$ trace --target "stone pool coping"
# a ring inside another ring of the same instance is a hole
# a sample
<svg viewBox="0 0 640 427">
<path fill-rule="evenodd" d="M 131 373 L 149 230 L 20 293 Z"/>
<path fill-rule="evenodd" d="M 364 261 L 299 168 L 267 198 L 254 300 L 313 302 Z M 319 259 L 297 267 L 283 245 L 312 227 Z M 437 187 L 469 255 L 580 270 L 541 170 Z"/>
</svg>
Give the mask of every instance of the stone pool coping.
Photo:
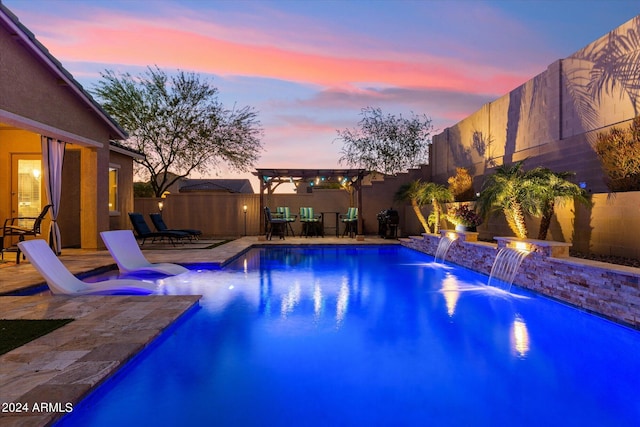
<svg viewBox="0 0 640 427">
<path fill-rule="evenodd" d="M 73 297 L 38 295 L 18 297 L 0 297 L 0 311 L 4 319 L 46 319 L 75 318 L 72 322 L 42 337 L 0 356 L 0 424 L 4 426 L 28 426 L 49 425 L 73 408 L 93 389 L 102 383 L 158 337 L 169 326 L 198 304 L 199 296 L 87 296 Z"/>
<path fill-rule="evenodd" d="M 472 241 L 460 238 L 458 244 L 452 244 L 445 258 L 451 262 L 489 276 L 498 250 L 509 241 L 521 241 L 538 246 L 524 258 L 513 283 L 521 287 L 597 315 L 633 329 L 640 330 L 640 269 L 633 267 L 615 265 L 602 262 L 568 257 L 568 244 L 543 241 L 508 238 L 498 238 L 498 244 Z M 425 253 L 435 254 L 441 237 L 426 233 L 420 236 L 413 236 L 400 240 L 403 245 Z"/>
<path fill-rule="evenodd" d="M 29 296 L 0 296 L 0 317 L 7 319 L 49 319 L 72 318 L 76 320 L 59 329 L 0 356 L 0 425 L 5 426 L 29 426 L 50 425 L 64 415 L 67 402 L 74 407 L 94 389 L 114 374 L 136 355 L 160 336 L 164 330 L 197 306 L 200 296 L 83 296 L 76 297 L 54 296 L 47 293 Z M 186 244 L 173 250 L 143 250 L 150 262 L 177 262 L 186 264 L 223 265 L 252 247 L 274 245 L 376 245 L 385 244 L 398 245 L 399 241 L 367 236 L 364 241 L 347 238 L 290 238 L 264 241 L 250 235 L 210 249 L 192 249 Z M 107 251 L 65 250 L 61 259 L 66 267 L 75 274 L 79 274 L 113 268 L 114 263 Z M 27 261 L 18 265 L 0 269 L 0 294 L 19 291 L 43 285 L 43 279 Z M 3 403 L 26 404 L 30 412 L 2 412 Z M 47 407 L 42 412 L 41 403 Z"/>
</svg>

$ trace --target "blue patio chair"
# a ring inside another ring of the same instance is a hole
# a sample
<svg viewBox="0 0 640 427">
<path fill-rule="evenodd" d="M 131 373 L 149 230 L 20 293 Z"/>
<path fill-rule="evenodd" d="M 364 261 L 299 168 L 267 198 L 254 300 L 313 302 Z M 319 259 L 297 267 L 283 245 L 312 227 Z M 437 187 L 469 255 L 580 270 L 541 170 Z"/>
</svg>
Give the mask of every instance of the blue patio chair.
<svg viewBox="0 0 640 427">
<path fill-rule="evenodd" d="M 296 221 L 298 215 L 291 214 L 290 207 L 283 207 L 281 206 L 276 208 L 277 217 L 284 219 L 287 223 L 288 227 L 287 228 L 287 234 L 289 230 L 290 230 L 293 237 L 295 237 L 295 233 L 292 227 L 292 223 Z"/>
<path fill-rule="evenodd" d="M 266 239 L 271 240 L 273 233 L 277 232 L 281 239 L 285 239 L 285 231 L 287 223 L 285 219 L 281 218 L 274 218 L 269 207 L 265 207 L 264 209 L 266 232 Z"/>
<path fill-rule="evenodd" d="M 353 237 L 357 232 L 358 211 L 358 207 L 349 207 L 346 214 L 340 214 L 339 218 L 341 222 L 345 225 L 343 236 L 345 236 L 348 232 L 350 237 Z"/>
<path fill-rule="evenodd" d="M 320 214 L 315 214 L 313 207 L 300 207 L 300 221 L 302 224 L 302 233 L 306 238 L 310 235 L 323 236 L 322 223 Z"/>
</svg>

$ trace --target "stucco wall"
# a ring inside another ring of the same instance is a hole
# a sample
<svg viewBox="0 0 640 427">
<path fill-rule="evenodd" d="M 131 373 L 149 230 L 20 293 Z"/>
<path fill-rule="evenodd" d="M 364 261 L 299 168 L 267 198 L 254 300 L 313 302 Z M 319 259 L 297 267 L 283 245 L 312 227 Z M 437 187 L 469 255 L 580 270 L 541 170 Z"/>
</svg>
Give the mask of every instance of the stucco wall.
<svg viewBox="0 0 640 427">
<path fill-rule="evenodd" d="M 45 67 L 40 59 L 28 52 L 24 45 L 17 38 L 10 35 L 0 25 L 0 50 L 2 54 L 0 65 L 0 109 L 97 141 L 107 143 L 112 136 L 101 118 L 94 112 L 87 108 L 87 104 L 79 99 L 67 84 Z"/>
<path fill-rule="evenodd" d="M 109 165 L 114 165 L 118 170 L 118 208 L 116 212 L 110 212 L 109 219 L 109 230 L 128 228 L 129 221 L 127 213 L 134 211 L 133 182 L 133 162 L 131 157 L 112 151 L 110 151 Z"/>
<path fill-rule="evenodd" d="M 640 67 L 636 53 L 640 21 L 640 15 L 567 58 L 554 62 L 545 71 L 507 94 L 484 106 L 468 117 L 433 138 L 433 181 L 445 184 L 447 178 L 455 174 L 455 167 L 467 167 L 475 177 L 475 189 L 479 192 L 483 175 L 492 167 L 527 158 L 525 166 L 531 168 L 541 165 L 556 171 L 572 171 L 576 173 L 576 182 L 585 182 L 589 190 L 594 193 L 606 191 L 599 162 L 591 146 L 597 135 L 614 125 L 624 126 L 640 112 L 640 93 L 637 83 Z"/>
<path fill-rule="evenodd" d="M 72 189 L 63 186 L 62 197 L 74 211 L 66 210 L 60 215 L 63 245 L 80 246 L 87 248 L 98 248 L 103 246 L 99 235 L 100 231 L 109 229 L 108 191 L 109 139 L 120 139 L 123 135 L 104 114 L 100 113 L 86 95 L 60 71 L 60 64 L 54 59 L 48 58 L 44 51 L 23 34 L 22 29 L 8 30 L 12 26 L 10 21 L 6 27 L 0 24 L 0 50 L 2 57 L 0 61 L 0 156 L 25 150 L 23 143 L 9 136 L 6 132 L 19 129 L 36 141 L 37 147 L 28 149 L 40 153 L 39 142 L 41 134 L 57 138 L 74 145 L 68 148 L 80 154 L 72 163 L 73 170 L 64 172 L 66 182 Z M 6 184 L 0 183 L 0 215 L 7 216 L 6 205 Z M 128 206 L 132 205 L 130 186 L 122 194 L 129 199 Z"/>
</svg>

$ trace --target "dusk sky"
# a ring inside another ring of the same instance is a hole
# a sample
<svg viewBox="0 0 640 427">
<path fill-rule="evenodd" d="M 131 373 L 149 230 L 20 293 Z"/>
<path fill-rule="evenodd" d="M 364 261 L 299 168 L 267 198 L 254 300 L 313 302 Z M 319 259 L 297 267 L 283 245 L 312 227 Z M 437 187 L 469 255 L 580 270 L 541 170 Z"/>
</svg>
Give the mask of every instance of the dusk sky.
<svg viewBox="0 0 640 427">
<path fill-rule="evenodd" d="M 545 70 L 553 61 L 570 55 L 640 13 L 640 0 L 527 0 L 481 1 L 477 0 L 353 1 L 122 1 L 2 0 L 84 87 L 91 90 L 105 69 L 140 74 L 149 65 L 156 65 L 170 73 L 179 70 L 198 72 L 220 90 L 220 100 L 228 107 L 249 105 L 257 109 L 263 126 L 265 150 L 256 168 L 340 168 L 336 130 L 356 127 L 362 107 L 379 107 L 386 113 L 409 115 L 413 112 L 431 117 L 438 133 Z M 224 177 L 248 176 L 223 172 Z"/>
</svg>

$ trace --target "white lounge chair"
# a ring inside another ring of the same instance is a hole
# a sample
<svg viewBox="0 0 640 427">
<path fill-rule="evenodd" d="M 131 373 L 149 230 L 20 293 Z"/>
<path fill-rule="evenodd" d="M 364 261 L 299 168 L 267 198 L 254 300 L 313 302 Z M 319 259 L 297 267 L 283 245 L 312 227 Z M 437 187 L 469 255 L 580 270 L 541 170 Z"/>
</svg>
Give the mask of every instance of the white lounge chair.
<svg viewBox="0 0 640 427">
<path fill-rule="evenodd" d="M 72 295 L 78 295 L 101 294 L 105 295 L 117 293 L 138 294 L 151 294 L 159 287 L 154 283 L 145 282 L 140 280 L 126 279 L 118 279 L 92 283 L 84 282 L 73 275 L 62 263 L 44 240 L 37 239 L 28 241 L 19 242 L 18 246 L 29 261 L 45 279 L 48 286 L 53 294 Z"/>
<path fill-rule="evenodd" d="M 101 232 L 100 234 L 105 245 L 116 262 L 121 273 L 146 272 L 154 272 L 169 275 L 175 275 L 188 272 L 188 269 L 177 264 L 167 263 L 150 263 L 143 255 L 131 230 L 116 230 Z"/>
</svg>

